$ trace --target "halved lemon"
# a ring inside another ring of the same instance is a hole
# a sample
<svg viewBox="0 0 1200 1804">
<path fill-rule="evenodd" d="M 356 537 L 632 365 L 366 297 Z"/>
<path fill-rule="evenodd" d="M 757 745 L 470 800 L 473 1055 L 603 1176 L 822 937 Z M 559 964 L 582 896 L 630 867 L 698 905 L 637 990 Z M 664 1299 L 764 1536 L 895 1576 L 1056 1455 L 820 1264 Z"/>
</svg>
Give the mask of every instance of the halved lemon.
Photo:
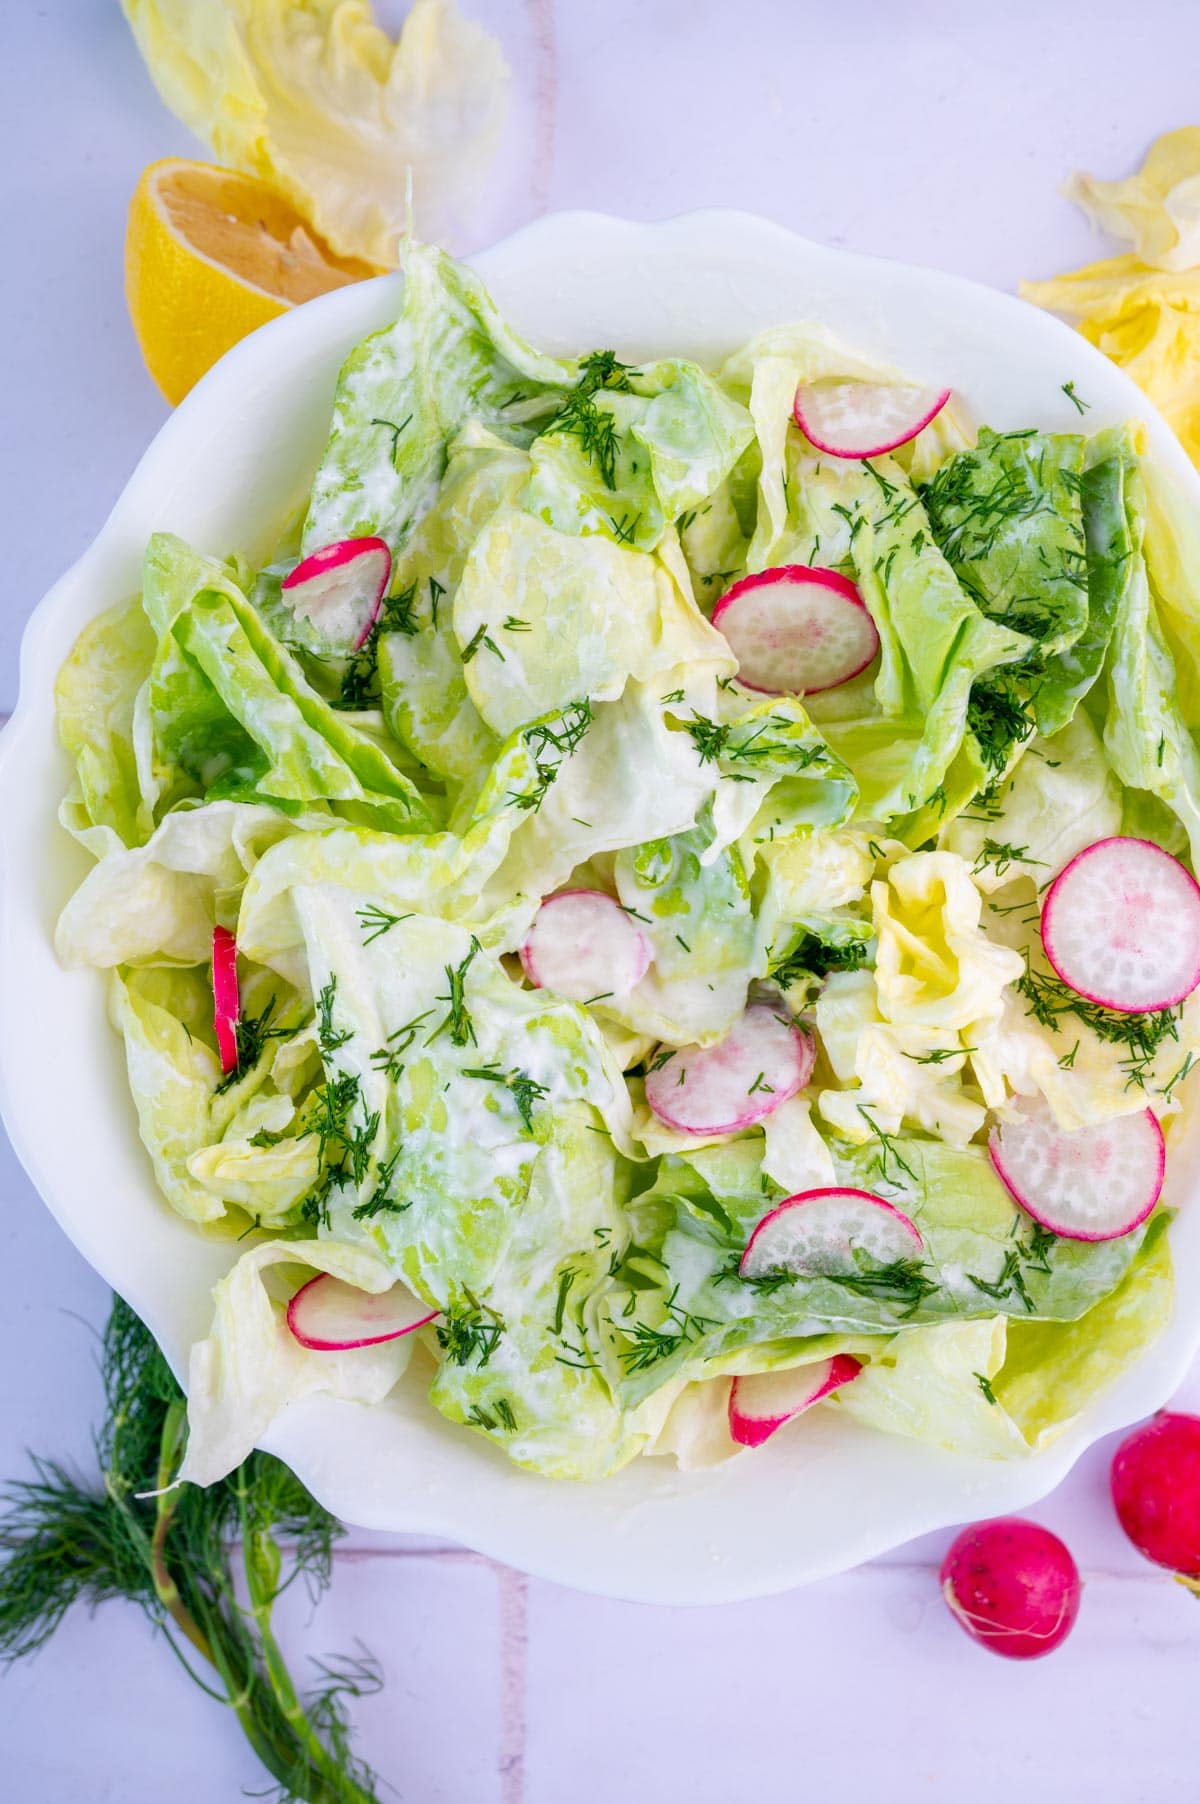
<svg viewBox="0 0 1200 1804">
<path fill-rule="evenodd" d="M 227 349 L 257 327 L 303 301 L 379 272 L 370 266 L 335 256 L 290 204 L 262 180 L 195 161 L 166 158 L 144 170 L 130 205 L 125 252 L 126 294 L 132 322 L 147 367 L 167 400 L 176 404 Z"/>
</svg>

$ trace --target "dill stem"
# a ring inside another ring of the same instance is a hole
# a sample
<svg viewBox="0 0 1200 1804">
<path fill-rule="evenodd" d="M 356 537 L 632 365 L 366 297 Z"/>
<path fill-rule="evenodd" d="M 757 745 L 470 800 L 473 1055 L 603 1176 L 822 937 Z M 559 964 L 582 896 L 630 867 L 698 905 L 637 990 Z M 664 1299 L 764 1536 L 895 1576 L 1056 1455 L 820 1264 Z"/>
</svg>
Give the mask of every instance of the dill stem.
<svg viewBox="0 0 1200 1804">
<path fill-rule="evenodd" d="M 271 1625 L 273 1606 L 279 1592 L 279 1549 L 269 1533 L 256 1527 L 248 1514 L 244 1468 L 233 1479 L 237 1492 L 241 1530 L 243 1565 L 250 1605 L 269 1684 L 277 1705 L 314 1780 L 320 1781 L 303 1794 L 313 1804 L 378 1804 L 372 1793 L 361 1787 L 324 1746 L 303 1705 Z"/>
<path fill-rule="evenodd" d="M 217 1664 L 212 1645 L 185 1604 L 166 1561 L 166 1541 L 174 1519 L 180 1493 L 178 1488 L 168 1491 L 186 1431 L 186 1404 L 176 1401 L 167 1406 L 162 1429 L 156 1487 L 162 1494 L 157 1497 L 155 1524 L 149 1545 L 151 1574 L 157 1598 L 182 1633 L 208 1663 L 215 1668 Z"/>
</svg>

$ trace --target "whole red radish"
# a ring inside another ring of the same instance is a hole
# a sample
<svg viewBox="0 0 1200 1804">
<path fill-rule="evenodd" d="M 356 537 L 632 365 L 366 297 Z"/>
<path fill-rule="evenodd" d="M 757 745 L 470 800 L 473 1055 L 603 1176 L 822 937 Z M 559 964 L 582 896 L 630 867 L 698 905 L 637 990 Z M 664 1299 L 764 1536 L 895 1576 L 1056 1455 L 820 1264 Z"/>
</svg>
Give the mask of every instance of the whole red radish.
<svg viewBox="0 0 1200 1804">
<path fill-rule="evenodd" d="M 1073 1556 L 1061 1540 L 1039 1524 L 1015 1516 L 977 1524 L 963 1531 L 950 1547 L 941 1570 L 942 1591 L 947 1604 L 967 1634 L 992 1651 L 1009 1658 L 1026 1659 L 1044 1656 L 1060 1645 L 1072 1629 L 1080 1607 L 1081 1581 Z"/>
<path fill-rule="evenodd" d="M 1175 1572 L 1181 1582 L 1200 1593 L 1200 1416 L 1164 1411 L 1129 1435 L 1116 1452 L 1111 1469 L 1112 1496 L 1121 1525 L 1134 1545 L 1149 1559 Z"/>
</svg>

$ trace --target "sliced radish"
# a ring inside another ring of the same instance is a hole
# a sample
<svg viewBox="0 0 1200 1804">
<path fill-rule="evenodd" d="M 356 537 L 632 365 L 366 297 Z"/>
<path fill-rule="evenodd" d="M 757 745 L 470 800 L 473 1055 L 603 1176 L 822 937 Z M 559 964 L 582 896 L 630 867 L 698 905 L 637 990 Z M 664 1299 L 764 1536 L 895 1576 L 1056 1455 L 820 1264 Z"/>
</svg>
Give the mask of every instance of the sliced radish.
<svg viewBox="0 0 1200 1804">
<path fill-rule="evenodd" d="M 844 1354 L 817 1363 L 786 1370 L 743 1376 L 734 1379 L 729 1400 L 729 1421 L 731 1437 L 735 1442 L 748 1447 L 759 1446 L 789 1421 L 857 1377 L 862 1368 L 861 1361 Z"/>
<path fill-rule="evenodd" d="M 343 540 L 321 548 L 302 560 L 281 584 L 294 612 L 314 626 L 331 645 L 356 651 L 366 642 L 379 617 L 391 573 L 391 555 L 387 544 L 379 537 L 362 537 Z"/>
<path fill-rule="evenodd" d="M 626 996 L 644 976 L 651 961 L 651 945 L 642 930 L 614 898 L 603 891 L 581 889 L 564 891 L 544 901 L 520 950 L 521 963 L 530 982 L 572 1001 Z"/>
<path fill-rule="evenodd" d="M 747 687 L 764 693 L 815 693 L 843 684 L 868 666 L 880 648 L 877 629 L 854 584 L 834 570 L 789 564 L 743 578 L 726 592 L 713 612 L 712 624 L 720 629 L 738 660 L 738 680 Z"/>
<path fill-rule="evenodd" d="M 798 387 L 792 412 L 796 423 L 815 448 L 838 458 L 859 459 L 881 455 L 911 440 L 932 421 L 950 399 L 950 389 L 838 379 Z"/>
<path fill-rule="evenodd" d="M 326 1273 L 311 1279 L 294 1294 L 287 1308 L 287 1324 L 298 1343 L 312 1350 L 339 1351 L 379 1344 L 405 1335 L 432 1321 L 439 1311 L 432 1310 L 401 1282 L 382 1293 L 368 1293 Z"/>
<path fill-rule="evenodd" d="M 915 1222 L 889 1202 L 875 1194 L 854 1188 L 830 1187 L 799 1193 L 783 1200 L 757 1224 L 738 1266 L 741 1276 L 752 1279 L 783 1271 L 809 1277 L 850 1274 L 859 1269 L 858 1255 L 863 1254 L 879 1266 L 921 1257 L 925 1246 Z"/>
<path fill-rule="evenodd" d="M 1043 907 L 1041 930 L 1047 957 L 1064 984 L 1097 1004 L 1123 1012 L 1138 1013 L 1175 1006 L 1200 985 L 1200 888 L 1182 864 L 1151 841 L 1115 836 L 1095 843 L 1072 858 L 1050 887 Z"/>
<path fill-rule="evenodd" d="M 1165 1171 L 1165 1142 L 1158 1120 L 1149 1109 L 1098 1125 L 1069 1131 L 1061 1130 L 1047 1104 L 1026 1108 L 1019 1119 L 992 1130 L 988 1148 L 996 1170 L 1018 1204 L 1039 1223 L 1064 1238 L 1099 1242 L 1129 1233 L 1150 1215 L 1161 1193 Z"/>
<path fill-rule="evenodd" d="M 223 1075 L 228 1075 L 236 1069 L 238 1062 L 237 1025 L 240 1018 L 240 1003 L 237 964 L 237 948 L 234 935 L 222 926 L 215 926 L 213 933 L 212 962 L 212 980 L 214 1000 L 214 1026 Z"/>
<path fill-rule="evenodd" d="M 705 1049 L 692 1044 L 677 1050 L 647 1076 L 644 1087 L 648 1106 L 663 1123 L 678 1131 L 700 1135 L 731 1133 L 761 1121 L 807 1085 L 816 1058 L 812 1038 L 766 1003 L 752 1004 L 724 1040 Z"/>
</svg>

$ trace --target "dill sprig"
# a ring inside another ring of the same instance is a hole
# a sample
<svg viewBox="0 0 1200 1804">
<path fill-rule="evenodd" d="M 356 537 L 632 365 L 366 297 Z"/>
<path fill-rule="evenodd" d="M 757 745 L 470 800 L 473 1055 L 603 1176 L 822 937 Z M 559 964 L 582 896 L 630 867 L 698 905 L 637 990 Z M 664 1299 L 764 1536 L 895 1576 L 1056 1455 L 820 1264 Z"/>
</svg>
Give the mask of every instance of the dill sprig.
<svg viewBox="0 0 1200 1804">
<path fill-rule="evenodd" d="M 991 837 L 985 837 L 973 866 L 973 874 L 980 874 L 988 864 L 994 865 L 996 877 L 1003 877 L 1014 864 L 1029 866 L 1044 866 L 1045 861 L 1028 856 L 1028 847 L 1014 845 L 998 841 Z"/>
<path fill-rule="evenodd" d="M 598 406 L 591 391 L 578 386 L 568 394 L 541 436 L 564 434 L 574 436 L 579 442 L 583 454 L 596 464 L 605 486 L 611 490 L 616 488 L 616 462 L 619 445 L 619 437 L 614 417 L 608 410 Z"/>
<path fill-rule="evenodd" d="M 379 1804 L 374 1775 L 352 1754 L 345 1701 L 379 1689 L 380 1672 L 369 1656 L 320 1664 L 317 1692 L 304 1696 L 286 1664 L 271 1624 L 275 1600 L 298 1578 L 314 1597 L 328 1585 L 338 1525 L 284 1464 L 258 1451 L 229 1476 L 205 1488 L 188 1485 L 167 1490 L 186 1442 L 186 1400 L 152 1337 L 129 1307 L 116 1297 L 102 1343 L 105 1414 L 95 1442 L 100 1478 L 91 1485 L 54 1460 L 34 1459 L 32 1477 L 8 1486 L 0 1529 L 0 1659 L 13 1660 L 36 1650 L 52 1635 L 72 1603 L 122 1598 L 139 1605 L 197 1683 L 233 1710 L 253 1751 L 287 1797 L 329 1804 Z"/>
<path fill-rule="evenodd" d="M 1059 1237 L 1036 1222 L 1030 1224 L 1030 1238 L 1025 1242 L 1021 1237 L 1022 1222 L 1019 1218 L 1014 1221 L 1010 1237 L 1011 1243 L 1006 1252 L 997 1276 L 991 1280 L 986 1280 L 973 1273 L 966 1273 L 968 1281 L 983 1294 L 995 1301 L 1006 1301 L 1016 1296 L 1027 1313 L 1032 1314 L 1035 1307 L 1027 1282 L 1030 1273 L 1051 1276 L 1049 1256 Z"/>
<path fill-rule="evenodd" d="M 739 737 L 739 723 L 721 724 L 699 715 L 684 723 L 702 763 L 722 760 L 734 764 L 760 765 L 767 760 L 785 758 L 797 772 L 825 759 L 825 747 L 819 744 L 805 746 L 793 740 L 771 736 L 771 729 L 792 730 L 796 723 L 781 715 L 772 715 L 761 721 L 747 736 Z"/>
<path fill-rule="evenodd" d="M 243 1010 L 235 1026 L 237 1060 L 234 1068 L 216 1085 L 215 1094 L 224 1094 L 256 1066 L 268 1042 L 275 1039 L 289 1038 L 296 1032 L 294 1028 L 272 1026 L 277 1006 L 277 999 L 273 994 L 258 1015 L 247 1015 Z"/>
<path fill-rule="evenodd" d="M 413 1043 L 420 1028 L 433 1011 L 426 1010 L 393 1032 L 384 1046 L 375 1050 L 371 1055 L 371 1063 L 373 1067 L 384 1072 L 392 1082 L 398 1082 L 403 1070 L 403 1059 Z"/>
<path fill-rule="evenodd" d="M 380 1163 L 377 1169 L 377 1179 L 376 1186 L 370 1197 L 352 1210 L 353 1220 L 372 1219 L 382 1213 L 398 1214 L 404 1212 L 411 1207 L 411 1201 L 402 1203 L 391 1197 L 390 1192 L 392 1180 L 402 1149 L 398 1147 L 388 1159 Z"/>
<path fill-rule="evenodd" d="M 698 1339 L 706 1329 L 716 1326 L 715 1320 L 688 1311 L 677 1303 L 678 1284 L 671 1291 L 665 1305 L 665 1321 L 656 1328 L 638 1320 L 628 1329 L 619 1330 L 625 1345 L 618 1349 L 618 1358 L 628 1374 L 642 1371 L 675 1353 L 683 1345 Z"/>
<path fill-rule="evenodd" d="M 451 1043 L 459 1048 L 476 1043 L 475 1029 L 465 998 L 465 979 L 473 960 L 482 949 L 479 940 L 472 934 L 468 953 L 457 967 L 448 965 L 444 968 L 449 991 L 435 1000 L 448 1002 L 447 1014 L 425 1043 L 430 1046 L 443 1032 L 448 1031 Z"/>
<path fill-rule="evenodd" d="M 972 687 L 967 710 L 967 724 L 977 743 L 984 766 L 998 778 L 1007 768 L 1013 749 L 1023 744 L 1034 733 L 1036 724 L 1030 709 L 1031 698 L 1022 693 L 1018 675 L 1021 666 L 1010 666 L 997 669 L 976 680 Z"/>
<path fill-rule="evenodd" d="M 857 1111 L 866 1123 L 871 1135 L 878 1143 L 880 1149 L 871 1162 L 869 1169 L 877 1174 L 883 1181 L 899 1186 L 899 1180 L 889 1168 L 889 1163 L 916 1183 L 916 1174 L 899 1151 L 897 1137 L 883 1130 L 876 1122 L 872 1113 L 872 1105 L 858 1104 Z"/>
<path fill-rule="evenodd" d="M 855 971 L 866 965 L 868 957 L 868 945 L 860 939 L 851 939 L 840 943 L 825 941 L 816 933 L 805 931 L 787 954 L 770 965 L 769 976 L 784 988 L 807 979 L 821 979 L 835 971 Z"/>
<path fill-rule="evenodd" d="M 438 1343 L 451 1363 L 464 1366 L 474 1361 L 480 1369 L 487 1366 L 506 1329 L 503 1317 L 464 1285 L 461 1289 L 460 1300 L 447 1307 L 435 1331 Z"/>
<path fill-rule="evenodd" d="M 1071 1015 L 1091 1029 L 1103 1042 L 1123 1047 L 1127 1056 L 1119 1062 L 1126 1073 L 1126 1088 L 1136 1087 L 1144 1090 L 1160 1048 L 1169 1041 L 1178 1041 L 1182 1006 L 1137 1014 L 1128 1014 L 1106 1008 L 1083 997 L 1052 976 L 1033 969 L 1027 958 L 1026 970 L 1014 986 L 1027 1003 L 1026 1013 L 1043 1026 L 1055 1031 L 1062 1017 Z M 1077 1045 L 1070 1056 L 1073 1065 Z"/>
<path fill-rule="evenodd" d="M 318 1046 L 323 1059 L 327 1059 L 353 1037 L 353 1029 L 335 1030 L 333 1023 L 333 1011 L 336 999 L 337 977 L 334 973 L 318 994 Z"/>
<path fill-rule="evenodd" d="M 739 1256 L 732 1257 L 715 1282 L 739 1282 L 767 1295 L 803 1282 L 833 1283 L 855 1295 L 880 1298 L 886 1302 L 899 1304 L 901 1317 L 911 1315 L 927 1297 L 939 1289 L 936 1280 L 930 1276 L 922 1260 L 902 1259 L 889 1262 L 868 1262 L 865 1255 L 858 1254 L 854 1269 L 842 1272 L 803 1273 L 780 1267 L 755 1276 L 742 1274 Z"/>
<path fill-rule="evenodd" d="M 549 721 L 536 723 L 525 729 L 522 737 L 533 753 L 536 777 L 533 787 L 526 792 L 509 792 L 507 804 L 531 812 L 537 812 L 560 772 L 562 765 L 578 748 L 595 718 L 591 702 L 585 699 L 568 704 L 557 718 L 557 725 Z"/>
<path fill-rule="evenodd" d="M 386 933 L 394 926 L 413 917 L 411 912 L 400 914 L 393 913 L 376 904 L 370 904 L 356 911 L 358 920 L 364 932 L 364 946 L 369 945 Z"/>
<path fill-rule="evenodd" d="M 548 1094 L 548 1087 L 536 1081 L 526 1072 L 518 1068 L 506 1072 L 493 1064 L 478 1068 L 464 1068 L 462 1075 L 466 1077 L 498 1083 L 512 1094 L 519 1115 L 527 1130 L 533 1131 L 533 1106 Z"/>
<path fill-rule="evenodd" d="M 397 594 L 387 596 L 384 600 L 381 617 L 373 633 L 377 638 L 378 632 L 396 632 L 411 637 L 419 632 L 419 623 L 415 616 L 415 610 L 417 583 L 415 579 L 406 589 Z"/>
</svg>

